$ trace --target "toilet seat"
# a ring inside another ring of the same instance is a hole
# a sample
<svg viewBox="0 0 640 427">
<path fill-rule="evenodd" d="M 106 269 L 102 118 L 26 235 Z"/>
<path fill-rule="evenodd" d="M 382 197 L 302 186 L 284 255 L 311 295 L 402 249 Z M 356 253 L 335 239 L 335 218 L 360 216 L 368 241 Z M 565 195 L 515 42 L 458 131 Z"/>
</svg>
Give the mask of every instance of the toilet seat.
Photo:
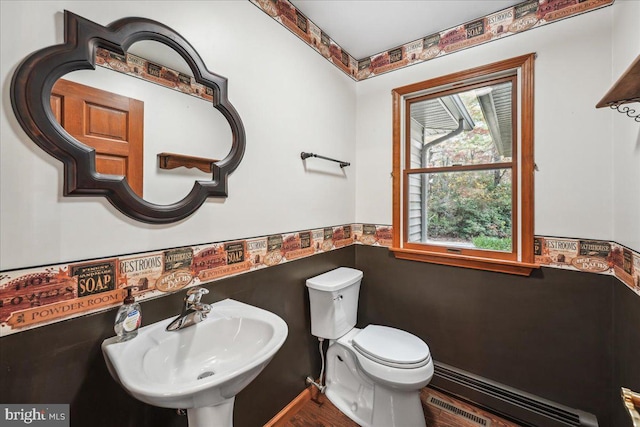
<svg viewBox="0 0 640 427">
<path fill-rule="evenodd" d="M 429 347 L 426 343 L 416 336 L 405 331 L 385 326 L 375 325 L 369 325 L 359 332 L 352 340 L 352 345 L 355 350 L 363 356 L 373 361 L 389 367 L 408 369 L 418 368 L 427 365 L 431 360 Z"/>
<path fill-rule="evenodd" d="M 384 361 L 379 358 L 360 350 L 355 347 L 354 342 L 357 336 L 362 333 L 364 329 L 353 328 L 351 331 L 339 339 L 332 345 L 330 345 L 327 355 L 328 359 L 330 353 L 336 352 L 334 347 L 339 346 L 345 348 L 353 357 L 354 361 L 363 374 L 375 383 L 396 390 L 418 390 L 428 384 L 432 377 L 434 372 L 434 364 L 429 352 L 426 360 L 413 364 L 409 363 L 399 364 L 396 366 L 390 366 L 392 362 Z M 387 341 L 383 340 L 381 345 L 391 347 L 392 345 Z M 418 338 L 413 336 L 416 339 L 422 342 L 427 349 L 427 345 Z M 372 328 L 375 331 L 379 328 Z M 374 337 L 379 336 L 374 333 Z M 369 334 L 365 334 L 365 338 Z"/>
</svg>

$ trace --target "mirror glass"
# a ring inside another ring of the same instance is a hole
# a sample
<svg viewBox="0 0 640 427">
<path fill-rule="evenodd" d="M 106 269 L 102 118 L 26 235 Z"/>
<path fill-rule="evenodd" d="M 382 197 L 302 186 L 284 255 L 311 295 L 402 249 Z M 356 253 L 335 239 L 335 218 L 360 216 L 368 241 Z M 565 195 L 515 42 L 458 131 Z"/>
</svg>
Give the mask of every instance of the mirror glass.
<svg viewBox="0 0 640 427">
<path fill-rule="evenodd" d="M 125 176 L 132 189 L 147 202 L 163 205 L 171 204 L 183 199 L 191 190 L 196 180 L 212 180 L 212 174 L 193 167 L 162 168 L 158 153 L 169 153 L 220 161 L 228 155 L 232 147 L 232 132 L 228 121 L 212 104 L 211 90 L 196 83 L 187 64 L 176 51 L 156 41 L 141 41 L 133 44 L 125 56 L 100 48 L 96 49 L 96 69 L 75 71 L 67 74 L 54 85 L 51 104 L 53 112 L 57 119 L 74 139 L 96 149 L 96 168 L 99 173 Z"/>
</svg>

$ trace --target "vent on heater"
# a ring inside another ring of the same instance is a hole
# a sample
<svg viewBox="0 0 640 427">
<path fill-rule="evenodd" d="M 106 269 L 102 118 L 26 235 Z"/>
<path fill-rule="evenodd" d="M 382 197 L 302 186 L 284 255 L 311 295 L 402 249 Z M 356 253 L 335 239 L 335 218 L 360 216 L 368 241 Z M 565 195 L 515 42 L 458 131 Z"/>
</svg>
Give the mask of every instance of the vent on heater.
<svg viewBox="0 0 640 427">
<path fill-rule="evenodd" d="M 491 420 L 488 419 L 468 411 L 453 404 L 449 402 L 444 401 L 430 394 L 427 403 L 431 405 L 439 408 L 453 415 L 464 418 L 469 421 L 475 423 L 480 426 L 489 427 L 491 426 Z"/>
</svg>

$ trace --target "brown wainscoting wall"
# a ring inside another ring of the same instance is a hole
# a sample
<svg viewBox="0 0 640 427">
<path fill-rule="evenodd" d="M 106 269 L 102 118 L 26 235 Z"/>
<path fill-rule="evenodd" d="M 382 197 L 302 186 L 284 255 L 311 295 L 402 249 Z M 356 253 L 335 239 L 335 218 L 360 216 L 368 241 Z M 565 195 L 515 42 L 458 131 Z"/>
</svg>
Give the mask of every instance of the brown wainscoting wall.
<svg viewBox="0 0 640 427">
<path fill-rule="evenodd" d="M 111 427 L 116 426 L 159 427 L 187 426 L 187 417 L 177 415 L 175 410 L 158 408 L 141 403 L 128 395 L 109 375 L 100 348 L 103 340 L 114 335 L 113 326 L 116 308 L 105 312 L 81 317 L 7 336 L 0 339 L 0 403 L 67 403 L 71 405 L 71 426 Z M 269 310 L 281 316 L 288 323 L 289 335 L 286 342 L 268 366 L 236 399 L 234 421 L 235 427 L 253 427 L 263 425 L 300 393 L 306 386 L 304 382 L 307 375 L 318 375 L 320 367 L 320 358 L 317 349 L 317 341 L 310 334 L 309 306 L 305 279 L 340 266 L 355 266 L 355 245 L 340 249 L 217 281 L 205 286 L 211 291 L 203 300 L 213 302 L 226 298 L 231 298 Z M 178 314 L 181 308 L 184 291 L 169 296 L 142 302 L 143 326 Z"/>
<path fill-rule="evenodd" d="M 632 426 L 631 419 L 620 398 L 620 388 L 624 387 L 640 393 L 640 302 L 636 294 L 630 289 L 620 282 L 615 286 L 613 311 L 614 325 L 614 343 L 613 348 L 616 356 L 615 360 L 613 390 L 614 397 L 613 406 L 613 426 Z"/>
<path fill-rule="evenodd" d="M 614 397 L 612 372 L 617 359 L 631 358 L 634 353 L 622 346 L 615 350 L 613 326 L 614 288 L 626 288 L 616 278 L 609 276 L 547 268 L 535 271 L 530 278 L 395 259 L 387 249 L 356 245 L 356 268 L 365 271 L 360 296 L 358 326 L 374 323 L 406 329 L 427 341 L 435 360 L 567 406 L 595 414 L 603 427 L 618 425 L 612 423 L 612 401 Z M 637 296 L 628 290 L 625 302 L 638 308 Z M 620 329 L 619 340 L 623 341 L 633 331 Z M 632 375 L 631 369 L 626 369 L 620 376 Z"/>
<path fill-rule="evenodd" d="M 596 414 L 602 427 L 628 425 L 619 396 L 619 386 L 640 390 L 640 339 L 640 302 L 635 294 L 615 277 L 548 268 L 543 268 L 528 278 L 395 259 L 386 248 L 355 245 L 217 281 L 206 286 L 211 292 L 204 301 L 212 302 L 229 297 L 270 310 L 284 318 L 289 326 L 289 336 L 283 347 L 261 375 L 236 397 L 235 427 L 253 427 L 264 424 L 296 397 L 305 388 L 304 379 L 307 375 L 318 376 L 320 364 L 316 340 L 311 336 L 306 279 L 339 266 L 352 266 L 364 271 L 359 312 L 359 326 L 374 323 L 403 328 L 423 338 L 429 345 L 436 360 L 567 406 Z M 125 393 L 108 374 L 100 348 L 101 341 L 113 335 L 114 310 L 73 319 L 0 338 L 0 403 L 71 403 L 71 425 L 158 427 L 186 426 L 188 421 L 173 410 L 157 408 L 140 403 Z M 184 292 L 142 303 L 144 325 L 178 314 Z"/>
</svg>

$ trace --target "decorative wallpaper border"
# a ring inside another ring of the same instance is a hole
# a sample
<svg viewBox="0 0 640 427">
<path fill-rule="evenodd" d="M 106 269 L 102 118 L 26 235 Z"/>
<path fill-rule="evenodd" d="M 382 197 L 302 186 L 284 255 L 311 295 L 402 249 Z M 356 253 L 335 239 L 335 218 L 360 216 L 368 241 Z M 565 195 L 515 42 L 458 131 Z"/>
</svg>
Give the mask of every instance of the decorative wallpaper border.
<svg viewBox="0 0 640 427">
<path fill-rule="evenodd" d="M 535 263 L 542 266 L 615 276 L 640 297 L 640 254 L 618 243 L 610 241 L 542 236 L 535 236 L 534 245 Z"/>
<path fill-rule="evenodd" d="M 96 48 L 96 65 L 150 82 L 211 102 L 213 101 L 213 89 L 195 82 L 194 77 L 153 62 L 138 56 L 128 53 L 122 55 L 104 48 Z"/>
<path fill-rule="evenodd" d="M 344 50 L 323 31 L 287 0 L 248 0 L 253 4 L 282 25 L 315 50 L 346 74 L 355 80 L 358 69 L 358 61 L 355 59 Z"/>
<path fill-rule="evenodd" d="M 392 238 L 392 227 L 388 225 L 364 224 L 350 224 L 239 240 L 211 243 L 112 257 L 0 272 L 0 337 L 119 306 L 126 295 L 126 288 L 131 287 L 137 302 L 155 298 L 190 287 L 276 265 L 355 244 L 390 247 Z M 640 254 L 614 242 L 595 240 L 535 236 L 535 260 L 542 266 L 616 276 L 640 297 Z"/>
<path fill-rule="evenodd" d="M 105 310 L 120 305 L 126 295 L 126 288 L 131 287 L 136 300 L 143 301 L 179 291 L 185 288 L 268 267 L 350 245 L 357 239 L 373 240 L 363 235 L 363 226 L 342 225 L 318 229 L 229 241 L 203 244 L 142 253 L 0 272 L 0 337 L 80 316 Z"/>
<path fill-rule="evenodd" d="M 614 0 L 528 0 L 497 12 L 436 33 L 369 57 L 356 60 L 343 49 L 287 0 L 249 0 L 255 5 L 281 24 L 353 79 L 359 81 L 429 60 L 512 35 L 613 4 Z"/>
</svg>

